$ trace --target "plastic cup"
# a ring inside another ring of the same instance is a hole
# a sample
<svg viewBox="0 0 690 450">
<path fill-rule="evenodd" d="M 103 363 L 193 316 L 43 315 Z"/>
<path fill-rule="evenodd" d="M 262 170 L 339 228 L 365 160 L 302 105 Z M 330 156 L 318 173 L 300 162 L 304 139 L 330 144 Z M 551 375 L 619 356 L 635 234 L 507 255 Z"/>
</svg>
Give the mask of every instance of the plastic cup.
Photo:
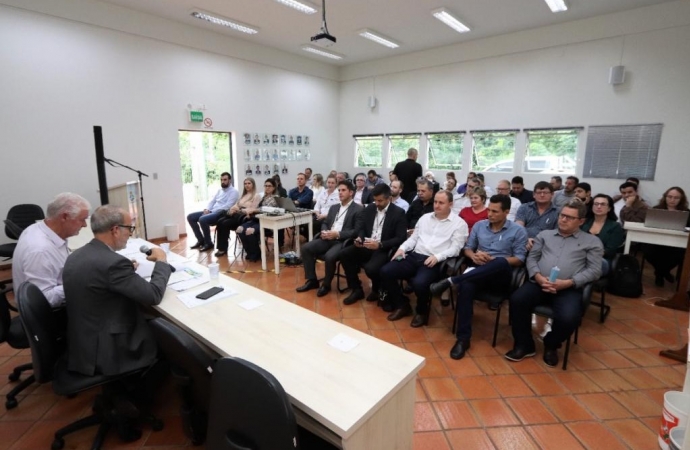
<svg viewBox="0 0 690 450">
<path fill-rule="evenodd" d="M 212 263 L 208 265 L 209 273 L 209 275 L 211 279 L 218 279 L 219 277 L 219 264 L 217 263 Z"/>
</svg>

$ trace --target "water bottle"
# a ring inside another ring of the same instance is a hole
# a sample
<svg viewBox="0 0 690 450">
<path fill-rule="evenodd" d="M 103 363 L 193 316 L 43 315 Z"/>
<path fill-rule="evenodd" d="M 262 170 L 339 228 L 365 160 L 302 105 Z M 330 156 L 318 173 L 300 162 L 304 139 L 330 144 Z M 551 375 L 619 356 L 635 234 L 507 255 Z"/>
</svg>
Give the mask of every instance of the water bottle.
<svg viewBox="0 0 690 450">
<path fill-rule="evenodd" d="M 555 282 L 558 277 L 560 270 L 558 266 L 554 266 L 551 270 L 549 278 L 549 282 L 553 283 L 554 282 Z"/>
</svg>

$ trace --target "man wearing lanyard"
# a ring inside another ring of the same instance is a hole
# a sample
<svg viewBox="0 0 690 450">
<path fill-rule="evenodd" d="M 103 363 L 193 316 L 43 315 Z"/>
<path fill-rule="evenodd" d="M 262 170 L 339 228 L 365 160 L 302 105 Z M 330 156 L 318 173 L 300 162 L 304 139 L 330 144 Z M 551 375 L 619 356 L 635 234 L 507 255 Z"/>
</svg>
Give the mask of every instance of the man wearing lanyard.
<svg viewBox="0 0 690 450">
<path fill-rule="evenodd" d="M 388 252 L 392 249 L 396 249 L 406 238 L 406 217 L 403 209 L 391 203 L 391 188 L 385 184 L 376 184 L 371 191 L 374 202 L 366 207 L 363 212 L 363 225 L 353 245 L 347 247 L 341 251 L 340 260 L 346 275 L 348 286 L 352 291 L 350 295 L 344 299 L 343 305 L 351 305 L 364 298 L 364 292 L 358 274 L 361 266 L 372 282 L 371 292 L 367 297 L 368 301 L 379 301 L 380 278 L 379 274 L 381 267 L 388 261 Z"/>
<path fill-rule="evenodd" d="M 492 286 L 509 286 L 513 267 L 520 266 L 524 263 L 526 253 L 527 233 L 524 228 L 507 220 L 511 205 L 511 201 L 508 195 L 498 194 L 490 198 L 488 218 L 475 224 L 464 249 L 465 256 L 471 261 L 470 266 L 462 275 L 451 277 L 431 285 L 430 289 L 432 294 L 439 295 L 453 284 L 457 285 L 458 296 L 456 311 L 457 320 L 456 341 L 450 352 L 451 359 L 462 359 L 469 348 L 472 330 L 473 298 L 476 289 Z"/>
<path fill-rule="evenodd" d="M 295 290 L 299 293 L 318 288 L 317 297 L 325 296 L 331 290 L 331 281 L 335 274 L 335 270 L 343 241 L 357 236 L 362 223 L 362 206 L 353 202 L 353 194 L 355 189 L 351 182 L 345 180 L 338 183 L 338 192 L 340 203 L 331 206 L 327 216 L 322 225 L 322 230 L 317 237 L 303 246 L 301 252 L 306 282 Z M 320 288 L 316 274 L 315 265 L 317 256 L 322 256 L 325 262 L 325 275 Z"/>
<path fill-rule="evenodd" d="M 468 227 L 464 220 L 451 213 L 452 193 L 444 190 L 437 193 L 433 201 L 434 211 L 421 216 L 411 236 L 401 245 L 392 258 L 381 270 L 380 275 L 385 295 L 382 301 L 384 309 L 391 307 L 393 312 L 386 318 L 390 321 L 396 321 L 413 314 L 409 299 L 403 296 L 398 280 L 407 279 L 413 288 L 417 298 L 416 313 L 411 322 L 411 327 L 420 327 L 428 323 L 431 296 L 429 285 L 440 277 L 440 263 L 446 259 L 458 255 L 468 236 Z"/>
</svg>

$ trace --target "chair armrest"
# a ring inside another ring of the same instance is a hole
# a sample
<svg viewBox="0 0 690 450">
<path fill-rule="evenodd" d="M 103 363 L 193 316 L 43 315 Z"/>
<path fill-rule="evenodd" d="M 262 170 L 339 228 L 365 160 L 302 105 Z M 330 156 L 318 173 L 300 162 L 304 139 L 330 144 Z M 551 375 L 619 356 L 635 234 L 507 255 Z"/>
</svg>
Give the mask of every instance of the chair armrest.
<svg viewBox="0 0 690 450">
<path fill-rule="evenodd" d="M 9 219 L 5 219 L 4 221 L 5 225 L 11 234 L 14 235 L 14 240 L 18 240 L 23 231 L 23 229 L 18 225 L 11 220 Z"/>
<path fill-rule="evenodd" d="M 524 283 L 526 276 L 527 272 L 525 266 L 519 267 L 514 267 L 512 272 L 511 285 L 511 292 L 517 289 Z"/>
</svg>

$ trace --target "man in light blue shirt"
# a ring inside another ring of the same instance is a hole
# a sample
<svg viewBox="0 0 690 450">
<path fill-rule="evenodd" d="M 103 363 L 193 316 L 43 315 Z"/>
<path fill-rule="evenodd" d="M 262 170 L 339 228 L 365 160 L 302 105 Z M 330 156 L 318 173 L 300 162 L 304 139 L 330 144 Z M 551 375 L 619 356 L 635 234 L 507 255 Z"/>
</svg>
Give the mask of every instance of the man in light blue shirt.
<svg viewBox="0 0 690 450">
<path fill-rule="evenodd" d="M 511 200 L 507 195 L 497 194 L 490 198 L 488 218 L 475 224 L 464 248 L 465 257 L 470 261 L 471 268 L 461 275 L 445 279 L 431 285 L 430 289 L 432 294 L 439 295 L 453 284 L 457 285 L 458 296 L 456 311 L 457 319 L 456 342 L 449 353 L 452 359 L 461 359 L 469 348 L 472 331 L 473 301 L 475 290 L 492 286 L 504 287 L 510 285 L 512 268 L 522 266 L 526 256 L 527 232 L 523 227 L 507 220 L 511 205 Z"/>
<path fill-rule="evenodd" d="M 227 210 L 231 208 L 238 201 L 239 193 L 231 184 L 232 176 L 227 172 L 221 173 L 221 188 L 210 201 L 206 209 L 197 212 L 191 213 L 187 216 L 188 223 L 192 229 L 194 234 L 197 239 L 197 243 L 190 248 L 197 249 L 202 252 L 212 250 L 214 247 L 211 237 L 210 230 L 210 225 L 215 225 L 220 218 L 225 215 Z"/>
</svg>

